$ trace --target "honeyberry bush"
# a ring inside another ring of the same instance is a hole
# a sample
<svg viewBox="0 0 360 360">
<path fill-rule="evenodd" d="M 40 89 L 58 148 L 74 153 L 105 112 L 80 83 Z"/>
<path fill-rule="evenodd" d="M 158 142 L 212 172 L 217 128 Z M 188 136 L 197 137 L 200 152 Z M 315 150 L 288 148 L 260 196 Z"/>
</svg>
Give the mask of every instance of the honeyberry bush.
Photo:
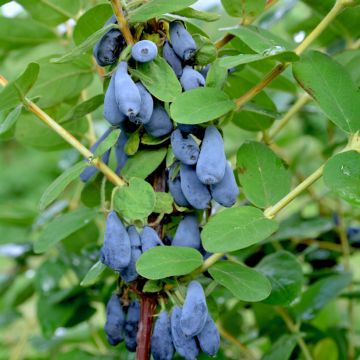
<svg viewBox="0 0 360 360">
<path fill-rule="evenodd" d="M 161 359 L 181 358 L 252 359 L 355 359 L 359 357 L 358 248 L 360 244 L 359 206 L 360 200 L 359 34 L 360 6 L 358 0 L 293 1 L 227 0 L 206 12 L 193 9 L 194 0 L 18 1 L 24 10 L 14 18 L 0 17 L 0 135 L 1 140 L 0 205 L 1 262 L 0 293 L 1 358 L 18 359 Z"/>
</svg>

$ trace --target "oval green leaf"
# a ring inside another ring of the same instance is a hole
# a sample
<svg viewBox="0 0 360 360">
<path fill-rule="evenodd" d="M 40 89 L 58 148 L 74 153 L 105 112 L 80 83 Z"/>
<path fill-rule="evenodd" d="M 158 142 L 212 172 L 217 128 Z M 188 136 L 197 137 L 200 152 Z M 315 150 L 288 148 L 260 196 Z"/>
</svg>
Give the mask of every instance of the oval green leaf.
<svg viewBox="0 0 360 360">
<path fill-rule="evenodd" d="M 301 266 L 296 257 L 287 251 L 280 251 L 263 258 L 257 266 L 257 269 L 265 275 L 270 280 L 272 287 L 271 295 L 263 301 L 268 304 L 286 306 L 290 305 L 300 294 L 303 283 L 303 275 Z"/>
<path fill-rule="evenodd" d="M 198 124 L 214 120 L 235 109 L 235 103 L 221 90 L 214 88 L 201 87 L 183 93 L 175 99 L 170 108 L 171 116 L 174 121 L 185 124 Z"/>
<path fill-rule="evenodd" d="M 237 208 L 227 209 L 210 218 L 210 220 L 205 226 L 201 234 L 202 242 L 205 249 L 210 252 L 230 252 L 245 248 L 264 240 L 277 230 L 278 226 L 277 222 L 269 219 L 264 216 L 262 211 L 256 208 L 247 206 Z"/>
<path fill-rule="evenodd" d="M 89 270 L 82 281 L 81 280 L 80 286 L 84 287 L 88 287 L 94 285 L 98 280 L 102 274 L 107 268 L 102 262 L 98 261 L 89 269 Z"/>
<path fill-rule="evenodd" d="M 237 155 L 237 165 L 239 172 L 239 179 L 246 197 L 256 206 L 263 208 L 273 205 L 290 191 L 291 181 L 290 173 L 285 167 L 283 161 L 274 154 L 266 145 L 255 142 L 249 142 L 242 145 L 239 149 Z"/>
<path fill-rule="evenodd" d="M 343 199 L 354 205 L 360 206 L 360 153 L 353 151 L 350 151 L 342 153 L 336 155 L 329 160 L 327 162 L 324 169 L 324 181 L 327 186 L 339 196 Z"/>
<path fill-rule="evenodd" d="M 138 152 L 133 156 L 129 158 L 125 166 L 121 171 L 121 175 L 126 178 L 135 177 L 144 179 L 154 171 L 161 164 L 165 157 L 167 152 L 167 148 L 162 148 L 155 150 L 142 150 Z"/>
<path fill-rule="evenodd" d="M 196 0 L 179 0 L 175 1 L 163 0 L 150 0 L 135 10 L 129 12 L 129 22 L 132 23 L 141 22 L 145 22 L 148 20 L 165 13 L 169 13 L 177 11 L 184 9 L 189 6 L 196 2 Z"/>
<path fill-rule="evenodd" d="M 162 57 L 158 56 L 157 58 L 152 61 L 145 63 L 139 63 L 136 70 L 131 70 L 132 73 L 137 76 L 152 95 L 161 100 L 165 102 L 172 102 L 175 98 L 181 94 L 182 90 L 180 83 L 171 67 Z"/>
<path fill-rule="evenodd" d="M 128 186 L 123 186 L 119 188 L 115 194 L 114 199 L 114 208 L 118 211 L 124 216 L 129 219 L 134 220 L 140 220 L 145 218 L 152 213 L 155 206 L 156 198 L 155 193 L 151 185 L 142 179 L 138 178 L 130 178 Z"/>
<path fill-rule="evenodd" d="M 91 221 L 96 217 L 97 211 L 93 209 L 83 208 L 71 212 L 56 218 L 46 226 L 40 235 L 34 243 L 34 253 L 42 253 L 46 251 L 60 241 L 66 238 L 73 233 L 87 225 Z"/>
<path fill-rule="evenodd" d="M 350 75 L 343 66 L 325 54 L 315 51 L 310 51 L 302 56 L 300 61 L 293 65 L 293 74 L 300 85 L 311 95 L 328 118 L 344 131 L 350 133 L 354 133 L 360 129 L 360 121 L 358 107 L 360 100 L 360 94 Z"/>
<path fill-rule="evenodd" d="M 171 246 L 158 246 L 147 251 L 141 255 L 137 262 L 136 267 L 138 273 L 142 276 L 151 280 L 157 280 L 172 276 L 179 276 L 188 274 L 202 265 L 202 255 L 196 250 L 191 248 Z"/>
<path fill-rule="evenodd" d="M 228 261 L 221 261 L 209 268 L 209 272 L 216 282 L 222 285 L 232 292 L 236 298 L 243 301 L 252 302 L 257 302 L 265 299 L 271 294 L 271 285 L 268 279 L 258 271 L 237 263 L 232 263 Z"/>
<path fill-rule="evenodd" d="M 68 169 L 57 178 L 45 191 L 42 196 L 40 200 L 40 205 L 39 203 L 40 210 L 43 210 L 50 204 L 59 196 L 60 196 L 69 183 L 78 178 L 81 173 L 87 165 L 87 162 L 81 161 Z"/>
</svg>

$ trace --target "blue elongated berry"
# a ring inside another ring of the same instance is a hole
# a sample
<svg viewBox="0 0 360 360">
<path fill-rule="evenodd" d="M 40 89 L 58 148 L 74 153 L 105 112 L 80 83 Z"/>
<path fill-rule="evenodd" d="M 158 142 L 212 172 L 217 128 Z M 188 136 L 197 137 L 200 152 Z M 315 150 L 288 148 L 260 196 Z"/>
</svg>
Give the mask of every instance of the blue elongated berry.
<svg viewBox="0 0 360 360">
<path fill-rule="evenodd" d="M 116 101 L 115 92 L 115 76 L 112 76 L 104 98 L 104 109 L 103 114 L 105 119 L 112 125 L 118 125 L 122 123 L 125 119 L 125 115 L 121 112 Z"/>
<path fill-rule="evenodd" d="M 217 353 L 219 349 L 220 345 L 220 337 L 219 332 L 215 323 L 208 313 L 207 319 L 203 328 L 201 332 L 197 336 L 197 337 L 201 350 L 208 355 L 214 357 Z"/>
<path fill-rule="evenodd" d="M 184 334 L 181 327 L 180 323 L 180 319 L 182 315 L 182 310 L 179 306 L 175 306 L 172 311 L 171 318 L 171 331 L 173 343 L 176 350 L 184 359 L 189 360 L 196 360 L 199 350 L 196 341 L 194 337 L 190 337 Z"/>
<path fill-rule="evenodd" d="M 172 340 L 171 331 L 170 316 L 169 318 L 167 311 L 161 312 L 156 321 L 154 327 L 151 339 L 151 353 L 154 359 L 155 360 L 172 360 L 174 353 L 174 348 Z"/>
<path fill-rule="evenodd" d="M 115 93 L 116 101 L 118 105 L 121 112 L 130 118 L 135 117 L 139 113 L 141 106 L 141 96 L 138 88 L 127 72 L 128 66 L 126 62 L 122 61 L 119 65 L 116 71 L 115 76 Z"/>
<path fill-rule="evenodd" d="M 148 250 L 156 246 L 162 246 L 163 244 L 160 239 L 157 233 L 154 229 L 149 226 L 145 226 L 140 236 L 142 248 L 143 253 Z"/>
<path fill-rule="evenodd" d="M 159 102 L 155 102 L 152 115 L 150 121 L 144 125 L 146 132 L 152 136 L 158 138 L 169 134 L 173 129 L 173 125 L 168 114 L 163 106 Z"/>
<path fill-rule="evenodd" d="M 209 64 L 207 65 L 200 70 L 200 72 L 203 76 L 206 80 L 206 78 L 211 66 L 211 64 Z"/>
<path fill-rule="evenodd" d="M 144 63 L 154 60 L 156 58 L 158 51 L 157 47 L 155 43 L 149 40 L 142 40 L 138 42 L 132 47 L 131 53 L 132 57 L 132 58 L 139 62 Z"/>
<path fill-rule="evenodd" d="M 116 63 L 122 49 L 125 47 L 126 43 L 124 38 L 119 30 L 120 29 L 111 29 L 106 32 L 94 47 L 93 54 L 99 66 L 105 66 L 110 65 Z M 112 16 L 106 23 L 105 26 L 117 23 L 116 17 Z"/>
<path fill-rule="evenodd" d="M 185 215 L 183 219 L 180 222 L 178 226 L 173 240 L 171 245 L 176 246 L 191 247 L 199 250 L 201 246 L 201 242 L 199 224 L 196 215 Z"/>
<path fill-rule="evenodd" d="M 206 128 L 206 129 L 203 141 L 201 147 L 200 153 L 196 167 L 196 172 L 199 179 L 202 183 L 207 184 L 216 184 L 220 182 L 223 178 L 225 173 L 226 165 L 226 159 L 223 140 L 221 135 L 215 126 L 211 125 Z"/>
<path fill-rule="evenodd" d="M 127 231 L 130 239 L 131 247 L 134 248 L 141 248 L 141 241 L 140 236 L 137 231 L 135 226 L 134 225 L 130 225 L 132 226 L 129 226 Z"/>
<path fill-rule="evenodd" d="M 140 110 L 136 117 L 130 118 L 131 121 L 137 124 L 145 124 L 149 122 L 151 118 L 151 116 L 153 112 L 154 102 L 152 97 L 146 89 L 142 84 L 141 82 L 137 82 L 136 85 L 138 88 L 141 98 L 141 105 Z"/>
<path fill-rule="evenodd" d="M 200 150 L 198 145 L 192 137 L 188 135 L 183 136 L 183 135 L 179 129 L 175 129 L 171 136 L 171 143 L 173 152 L 176 158 L 183 163 L 188 165 L 192 165 L 196 164 L 199 154 Z"/>
<path fill-rule="evenodd" d="M 183 306 L 182 311 L 180 322 L 181 328 L 185 335 L 190 336 L 194 336 L 199 334 L 203 329 L 207 319 L 208 312 L 205 295 L 202 287 L 199 282 L 195 281 L 191 281 L 188 286 L 185 301 Z"/>
<path fill-rule="evenodd" d="M 120 303 L 120 300 L 116 294 L 113 294 L 107 304 L 106 309 L 106 322 L 104 328 L 105 332 L 107 336 L 107 339 L 110 345 L 115 346 L 124 340 L 125 314 Z"/>
<path fill-rule="evenodd" d="M 142 254 L 140 237 L 136 230 L 135 226 L 130 226 L 127 231 L 130 239 L 131 249 L 131 257 L 129 265 L 123 270 L 120 272 L 122 279 L 128 283 L 134 281 L 138 278 L 138 274 L 136 270 L 136 262 L 141 255 Z"/>
<path fill-rule="evenodd" d="M 125 152 L 125 145 L 128 139 L 128 137 L 125 132 L 126 131 L 121 131 L 121 132 L 117 141 L 115 145 L 115 152 L 117 164 L 116 173 L 119 174 L 122 169 L 125 165 L 128 159 L 128 157 L 126 153 Z"/>
<path fill-rule="evenodd" d="M 170 167 L 168 177 L 168 181 L 167 181 L 170 192 L 176 204 L 183 207 L 188 207 L 191 205 L 190 204 L 185 197 L 181 187 L 180 173 L 178 173 L 175 177 L 174 174 L 175 169 L 177 163 L 175 163 Z"/>
<path fill-rule="evenodd" d="M 180 82 L 185 92 L 186 91 L 199 87 L 204 86 L 205 86 L 205 80 L 202 74 L 191 67 L 190 66 L 186 66 L 183 70 L 182 76 L 180 78 Z"/>
<path fill-rule="evenodd" d="M 239 189 L 236 182 L 234 174 L 230 165 L 227 162 L 226 167 L 225 174 L 223 178 L 220 182 L 216 184 L 210 185 L 210 189 L 211 193 L 213 199 L 221 205 L 225 207 L 232 207 L 236 202 L 237 198 L 239 194 Z"/>
<path fill-rule="evenodd" d="M 132 300 L 130 304 L 128 309 L 125 326 L 124 331 L 125 329 L 125 341 L 127 350 L 131 352 L 135 352 L 136 351 L 137 343 L 137 338 L 136 340 L 138 330 L 138 326 L 140 319 L 140 305 L 138 301 L 139 300 Z"/>
<path fill-rule="evenodd" d="M 175 21 L 170 23 L 170 41 L 173 48 L 176 54 L 182 59 L 186 61 L 192 58 L 196 51 L 196 44 L 194 40 L 188 31 L 187 31 L 182 23 L 177 21 Z"/>
<path fill-rule="evenodd" d="M 163 49 L 163 56 L 164 58 L 172 68 L 177 76 L 178 78 L 182 75 L 183 69 L 182 63 L 179 57 L 177 56 L 172 47 L 168 41 L 167 40 L 164 44 Z"/>
<path fill-rule="evenodd" d="M 111 211 L 107 217 L 105 233 L 104 238 L 104 242 L 101 251 L 101 262 L 115 271 L 119 272 L 124 269 L 129 265 L 131 256 L 131 249 L 130 240 L 126 229 L 117 215 L 115 211 Z"/>
<path fill-rule="evenodd" d="M 181 164 L 180 169 L 181 188 L 184 195 L 186 199 L 194 208 L 199 209 L 204 209 L 208 208 L 211 200 L 211 195 L 207 186 L 202 183 L 198 178 L 194 167 L 189 165 Z"/>
<path fill-rule="evenodd" d="M 87 166 L 80 175 L 80 179 L 84 182 L 86 182 L 92 177 L 99 171 L 95 166 Z M 92 145 L 90 149 L 92 153 L 94 153 L 98 147 L 110 134 L 113 130 L 114 129 L 110 128 L 105 131 L 105 132 L 96 142 L 96 143 Z M 101 158 L 104 163 L 108 164 L 111 151 L 111 149 L 109 149 L 103 154 Z"/>
</svg>

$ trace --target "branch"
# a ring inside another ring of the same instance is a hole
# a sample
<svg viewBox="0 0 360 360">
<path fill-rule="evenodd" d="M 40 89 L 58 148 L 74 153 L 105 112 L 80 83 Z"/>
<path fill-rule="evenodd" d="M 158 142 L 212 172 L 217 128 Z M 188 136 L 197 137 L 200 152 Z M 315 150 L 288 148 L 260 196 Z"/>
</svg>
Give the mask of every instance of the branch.
<svg viewBox="0 0 360 360">
<path fill-rule="evenodd" d="M 139 328 L 137 336 L 136 360 L 148 360 L 150 357 L 150 345 L 152 326 L 154 314 L 156 308 L 157 302 L 156 296 L 142 293 L 141 296 L 141 313 L 140 317 Z"/>
<path fill-rule="evenodd" d="M 24 103 L 25 107 L 31 112 L 33 113 L 48 126 L 64 139 L 67 142 L 86 158 L 90 160 L 91 164 L 99 169 L 114 185 L 118 186 L 122 186 L 126 184 L 124 180 L 120 177 L 111 169 L 97 157 L 79 141 L 70 133 L 59 124 L 38 106 L 27 98 L 25 98 Z M 5 86 L 9 83 L 4 77 L 0 75 L 0 85 Z"/>
<path fill-rule="evenodd" d="M 111 5 L 118 22 L 119 28 L 123 35 L 125 39 L 127 44 L 134 44 L 134 40 L 129 27 L 127 20 L 125 16 L 121 5 L 120 0 L 111 0 Z"/>
<path fill-rule="evenodd" d="M 281 316 L 287 327 L 290 331 L 291 333 L 300 335 L 299 334 L 299 330 L 298 326 L 294 324 L 292 319 L 284 309 L 280 307 L 276 307 L 276 312 Z M 302 337 L 298 336 L 297 339 L 298 344 L 301 349 L 306 360 L 313 360 L 313 358 L 305 342 Z"/>
<path fill-rule="evenodd" d="M 233 39 L 236 37 L 232 34 L 226 34 L 224 37 L 215 42 L 215 46 L 218 50 L 219 49 L 223 47 L 227 44 Z M 274 1 L 269 1 L 266 5 L 264 11 L 266 11 L 267 10 L 278 2 L 278 0 L 272 0 Z M 249 25 L 256 20 L 256 18 L 252 18 L 245 24 L 248 25 Z M 264 12 L 260 14 L 261 17 L 264 13 Z"/>
<path fill-rule="evenodd" d="M 289 109 L 287 112 L 280 120 L 276 121 L 276 126 L 275 126 L 269 131 L 267 139 L 266 138 L 267 142 L 271 142 L 278 133 L 284 128 L 294 115 L 300 111 L 311 99 L 311 97 L 307 94 L 305 94 L 299 98 Z"/>
<path fill-rule="evenodd" d="M 294 51 L 298 55 L 302 54 L 316 39 L 326 28 L 335 18 L 339 13 L 346 5 L 346 0 L 337 0 L 335 4 L 328 14 L 327 14 L 317 26 L 303 41 Z M 249 101 L 260 92 L 279 75 L 285 70 L 290 63 L 283 63 L 276 66 L 271 72 L 266 75 L 264 79 L 236 100 L 236 110 L 238 111 L 243 105 Z"/>
</svg>

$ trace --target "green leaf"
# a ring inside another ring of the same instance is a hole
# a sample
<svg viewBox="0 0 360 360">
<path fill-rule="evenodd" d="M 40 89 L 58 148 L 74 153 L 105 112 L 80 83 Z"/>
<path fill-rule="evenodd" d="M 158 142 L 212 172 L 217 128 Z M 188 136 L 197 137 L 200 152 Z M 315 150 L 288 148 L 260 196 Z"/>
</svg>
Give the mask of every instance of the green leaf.
<svg viewBox="0 0 360 360">
<path fill-rule="evenodd" d="M 273 344 L 271 348 L 262 358 L 262 360 L 286 360 L 290 359 L 290 357 L 297 343 L 297 337 L 300 335 L 283 335 Z"/>
<path fill-rule="evenodd" d="M 226 69 L 221 66 L 220 65 L 220 59 L 216 59 L 211 65 L 206 77 L 206 87 L 213 87 L 218 89 L 222 89 L 225 83 L 228 76 L 228 73 Z"/>
<path fill-rule="evenodd" d="M 103 27 L 106 22 L 113 14 L 112 8 L 110 4 L 99 4 L 99 5 L 92 7 L 87 11 L 78 19 L 76 24 L 74 28 L 73 38 L 75 45 L 80 45 L 95 32 Z"/>
<path fill-rule="evenodd" d="M 222 4 L 226 11 L 230 16 L 243 18 L 250 17 L 255 17 L 261 13 L 265 9 L 266 0 L 240 0 L 242 1 L 236 0 L 221 0 Z"/>
<path fill-rule="evenodd" d="M 161 214 L 171 214 L 173 211 L 173 200 L 172 196 L 168 193 L 164 192 L 155 192 L 156 198 L 155 206 L 153 212 Z"/>
<path fill-rule="evenodd" d="M 237 155 L 237 166 L 239 170 L 239 179 L 246 197 L 255 205 L 258 207 L 264 208 L 274 204 L 290 191 L 291 179 L 289 171 L 285 168 L 284 164 L 266 145 L 255 142 L 249 142 L 242 145 L 239 149 Z"/>
<path fill-rule="evenodd" d="M 138 150 L 140 143 L 140 138 L 139 131 L 134 131 L 136 132 L 131 133 L 125 145 L 124 149 L 126 154 L 132 156 L 130 155 L 134 155 Z"/>
<path fill-rule="evenodd" d="M 257 269 L 265 275 L 270 280 L 272 287 L 271 295 L 263 301 L 268 304 L 275 305 L 288 306 L 300 295 L 303 283 L 303 275 L 301 266 L 296 257 L 287 251 L 279 251 L 263 258 L 257 266 Z"/>
<path fill-rule="evenodd" d="M 30 90 L 32 88 L 38 77 L 39 71 L 39 65 L 36 63 L 30 63 L 22 74 L 15 80 L 7 85 L 0 93 L 0 107 L 1 111 L 5 111 L 13 108 L 17 106 L 21 102 L 22 102 L 26 95 Z"/>
<path fill-rule="evenodd" d="M 88 163 L 81 161 L 68 169 L 57 178 L 45 191 L 42 196 L 39 205 L 41 212 L 58 197 L 62 194 L 65 189 L 69 184 L 71 182 L 78 178 L 81 173 L 86 167 Z"/>
<path fill-rule="evenodd" d="M 172 276 L 179 276 L 188 274 L 202 265 L 202 255 L 196 250 L 192 248 L 169 246 L 158 246 L 145 251 L 138 260 L 136 265 L 136 269 L 139 274 L 144 277 L 151 280 L 157 280 Z"/>
<path fill-rule="evenodd" d="M 150 293 L 154 293 L 158 292 L 162 290 L 162 286 L 161 282 L 153 280 L 147 280 L 142 290 L 143 292 Z"/>
<path fill-rule="evenodd" d="M 60 121 L 60 123 L 64 123 L 64 122 L 77 120 L 82 118 L 86 115 L 94 111 L 102 105 L 103 105 L 104 101 L 104 96 L 103 94 L 99 94 L 77 105 L 68 112 Z"/>
<path fill-rule="evenodd" d="M 99 279 L 107 267 L 102 262 L 98 261 L 89 269 L 89 270 L 82 281 L 81 280 L 80 286 L 84 287 L 88 287 L 94 285 Z"/>
<path fill-rule="evenodd" d="M 85 54 L 90 50 L 107 31 L 111 29 L 118 28 L 118 24 L 110 24 L 104 27 L 103 27 L 95 32 L 91 35 L 83 42 L 79 45 L 73 48 L 67 53 L 60 57 L 51 59 L 51 63 L 64 63 L 72 61 L 77 58 Z"/>
<path fill-rule="evenodd" d="M 343 199 L 354 205 L 360 206 L 360 153 L 356 151 L 347 151 L 334 156 L 325 164 L 324 173 L 324 181 L 327 187 L 328 187 Z"/>
<path fill-rule="evenodd" d="M 300 302 L 293 306 L 293 311 L 297 319 L 307 321 L 312 319 L 316 314 L 319 311 L 330 301 L 334 298 L 338 296 L 344 288 L 345 289 L 351 282 L 352 278 L 351 274 L 347 273 L 343 273 L 341 274 L 333 275 L 320 280 L 310 286 L 303 294 Z"/>
<path fill-rule="evenodd" d="M 238 38 L 251 49 L 257 53 L 269 52 L 280 47 L 284 48 L 284 50 L 293 50 L 294 45 L 288 42 L 267 30 L 261 28 L 256 26 L 251 25 L 245 26 L 240 25 L 235 27 L 222 29 L 232 34 Z"/>
<path fill-rule="evenodd" d="M 246 104 L 242 107 L 239 112 L 234 112 L 232 115 L 232 121 L 239 127 L 246 130 L 251 131 L 259 131 L 264 130 L 268 128 L 273 124 L 275 119 L 279 117 L 279 113 L 275 111 L 276 109 L 272 104 L 268 104 L 265 98 L 259 97 L 258 99 L 254 99 L 254 101 Z M 266 105 L 271 107 L 270 109 L 265 106 L 257 104 L 260 103 L 267 103 Z"/>
<path fill-rule="evenodd" d="M 282 47 L 277 48 L 275 47 L 267 51 L 265 51 L 260 54 L 243 54 L 232 56 L 223 57 L 220 61 L 221 66 L 227 69 L 241 65 L 259 61 L 268 60 L 276 60 L 282 62 L 294 62 L 300 60 L 299 56 L 294 53 L 295 52 L 287 51 Z"/>
<path fill-rule="evenodd" d="M 43 43 L 52 41 L 56 39 L 56 34 L 49 28 L 29 18 L 8 18 L 2 16 L 0 19 L 0 39 L 1 47 L 6 50 L 17 49 L 21 47 L 32 47 Z"/>
<path fill-rule="evenodd" d="M 0 125 L 0 134 L 2 134 L 6 132 L 15 124 L 21 113 L 23 106 L 24 105 L 20 104 L 6 116 L 5 116 L 3 120 L 1 118 Z"/>
<path fill-rule="evenodd" d="M 225 93 L 218 89 L 202 87 L 200 88 L 193 89 L 183 93 L 175 99 L 170 108 L 171 116 L 174 121 L 185 124 L 199 124 L 216 119 L 232 110 L 235 108 L 235 104 Z"/>
<path fill-rule="evenodd" d="M 76 231 L 87 225 L 88 223 L 94 219 L 97 214 L 97 211 L 93 209 L 83 208 L 71 212 L 56 218 L 47 225 L 41 233 L 39 237 L 34 241 L 34 253 L 42 253 L 46 251 L 60 241 L 64 239 Z"/>
<path fill-rule="evenodd" d="M 316 51 L 310 51 L 302 56 L 301 60 L 293 65 L 293 74 L 300 85 L 311 95 L 328 118 L 344 131 L 350 133 L 354 133 L 360 129 L 360 119 L 358 113 L 358 105 L 360 102 L 360 94 L 358 89 L 348 72 L 338 63 L 326 55 Z"/>
<path fill-rule="evenodd" d="M 271 291 L 271 286 L 268 279 L 258 271 L 243 265 L 226 261 L 221 261 L 209 268 L 209 272 L 216 282 L 222 285 L 232 292 L 235 297 L 240 300 L 250 302 L 257 302 L 263 300 L 269 296 Z"/>
<path fill-rule="evenodd" d="M 168 63 L 162 57 L 158 56 L 157 58 L 152 61 L 145 63 L 138 63 L 137 69 L 130 69 L 131 73 L 138 77 L 142 83 L 152 95 L 161 100 L 165 102 L 170 102 L 174 100 L 182 91 L 181 85 L 176 76 L 174 72 Z"/>
<path fill-rule="evenodd" d="M 243 207 L 227 209 L 210 218 L 209 222 L 205 225 L 201 234 L 202 242 L 205 249 L 210 252 L 228 252 L 243 249 L 259 242 L 265 239 L 278 229 L 278 225 L 276 221 L 267 219 L 260 210 L 249 206 L 243 206 Z"/>
<path fill-rule="evenodd" d="M 158 166 L 162 163 L 165 157 L 167 152 L 167 148 L 162 148 L 155 150 L 142 150 L 138 152 L 133 156 L 129 158 L 125 166 L 121 171 L 121 175 L 126 178 L 135 177 L 144 179 L 154 171 L 156 170 Z"/>
<path fill-rule="evenodd" d="M 123 186 L 119 188 L 115 194 L 114 199 L 114 205 L 115 209 L 128 219 L 135 220 L 141 220 L 145 218 L 150 215 L 153 211 L 155 204 L 156 198 L 155 193 L 153 189 L 150 184 L 143 180 L 139 178 L 130 178 L 128 186 Z"/>
<path fill-rule="evenodd" d="M 66 100 L 72 99 L 81 93 L 81 91 L 89 85 L 93 78 L 93 72 L 91 66 L 90 57 L 86 56 L 70 63 L 62 64 L 55 64 L 49 63 L 49 57 L 39 60 L 40 69 L 39 78 L 29 94 L 29 96 L 40 96 L 40 99 L 37 103 L 40 107 L 47 108 L 58 104 Z"/>
<path fill-rule="evenodd" d="M 141 138 L 141 143 L 147 145 L 153 146 L 161 144 L 167 141 L 170 137 L 171 136 L 169 136 L 162 138 L 156 138 L 146 133 L 144 133 Z"/>
<path fill-rule="evenodd" d="M 183 17 L 196 19 L 208 22 L 211 22 L 216 21 L 220 19 L 220 15 L 219 14 L 201 11 L 189 7 L 187 8 L 173 12 L 172 13 Z"/>
<path fill-rule="evenodd" d="M 324 338 L 317 343 L 313 351 L 314 357 L 314 359 L 319 360 L 337 360 L 341 357 L 339 357 L 339 352 L 337 342 L 332 338 Z"/>
<path fill-rule="evenodd" d="M 106 138 L 105 140 L 101 142 L 95 151 L 94 155 L 97 156 L 102 156 L 105 152 L 113 147 L 117 141 L 119 137 L 121 130 L 119 129 L 115 129 L 111 131 L 111 132 Z"/>
<path fill-rule="evenodd" d="M 131 23 L 144 22 L 160 15 L 177 11 L 184 9 L 189 6 L 196 2 L 196 0 L 179 0 L 175 1 L 161 0 L 150 0 L 144 4 L 133 11 L 129 11 L 129 22 Z"/>
<path fill-rule="evenodd" d="M 58 25 L 64 22 L 70 18 L 75 18 L 77 14 L 80 9 L 80 0 L 64 0 L 60 1 L 56 0 L 17 0 L 18 3 L 23 6 L 32 17 L 36 20 L 49 25 L 53 26 Z"/>
<path fill-rule="evenodd" d="M 197 46 L 197 50 L 195 56 L 195 63 L 199 65 L 206 65 L 212 63 L 217 57 L 217 50 L 215 46 L 212 41 L 208 38 L 199 34 L 194 34 L 193 37 L 195 41 Z"/>
</svg>

